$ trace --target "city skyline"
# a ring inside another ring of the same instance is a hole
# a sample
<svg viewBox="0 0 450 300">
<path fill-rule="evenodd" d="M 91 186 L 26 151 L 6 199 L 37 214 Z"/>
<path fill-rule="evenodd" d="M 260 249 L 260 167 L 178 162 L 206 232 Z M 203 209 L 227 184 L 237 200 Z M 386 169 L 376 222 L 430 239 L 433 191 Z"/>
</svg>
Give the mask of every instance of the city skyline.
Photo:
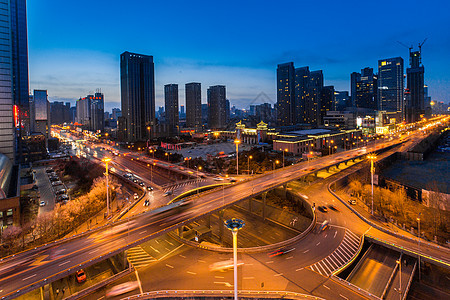
<svg viewBox="0 0 450 300">
<path fill-rule="evenodd" d="M 184 104 L 184 84 L 193 81 L 202 83 L 202 103 L 206 103 L 206 86 L 226 85 L 231 103 L 246 109 L 261 91 L 276 102 L 276 65 L 292 61 L 299 66 L 309 65 L 312 69 L 324 70 L 325 85 L 334 85 L 337 91 L 350 90 L 350 74 L 366 67 L 376 68 L 378 59 L 401 56 L 404 60 L 408 60 L 408 50 L 396 41 L 415 46 L 428 37 L 423 49 L 423 61 L 426 66 L 425 81 L 434 100 L 448 101 L 450 92 L 449 79 L 444 66 L 450 63 L 445 50 L 449 48 L 450 42 L 441 28 L 450 28 L 444 10 L 435 10 L 439 3 L 423 6 L 417 11 L 415 3 L 405 2 L 390 4 L 389 11 L 398 12 L 395 16 L 380 23 L 376 21 L 380 10 L 386 3 L 360 3 L 357 9 L 351 4 L 325 3 L 326 10 L 317 18 L 317 14 L 302 14 L 302 24 L 306 25 L 301 35 L 295 28 L 297 12 L 318 10 L 313 4 L 295 4 L 289 1 L 286 5 L 272 4 L 261 6 L 249 2 L 236 11 L 233 3 L 219 9 L 201 4 L 191 5 L 180 2 L 172 4 L 178 8 L 173 16 L 178 22 L 167 22 L 165 3 L 140 4 L 140 10 L 132 8 L 117 8 L 100 1 L 87 5 L 94 11 L 103 11 L 98 17 L 92 17 L 92 22 L 76 22 L 77 17 L 86 13 L 78 9 L 84 5 L 67 9 L 67 4 L 48 1 L 39 4 L 29 3 L 28 9 L 29 29 L 30 89 L 48 89 L 50 100 L 69 100 L 73 103 L 79 97 L 101 88 L 105 95 L 105 107 L 107 111 L 120 106 L 119 54 L 125 51 L 154 55 L 155 73 L 156 107 L 164 102 L 164 84 L 175 83 L 180 85 L 180 105 Z M 361 14 L 365 15 L 365 20 L 372 19 L 377 35 L 362 35 Z M 124 25 L 115 22 L 116 16 L 134 16 Z M 277 17 L 286 6 L 292 6 L 291 10 L 281 17 Z M 148 11 L 159 11 L 151 18 L 142 17 Z M 174 39 L 168 39 L 167 32 L 179 32 Z M 188 11 L 195 15 L 195 20 L 188 19 Z M 289 37 L 289 43 L 279 41 Z M 195 30 L 196 34 L 183 34 Z M 217 15 L 211 13 L 215 8 Z"/>
</svg>

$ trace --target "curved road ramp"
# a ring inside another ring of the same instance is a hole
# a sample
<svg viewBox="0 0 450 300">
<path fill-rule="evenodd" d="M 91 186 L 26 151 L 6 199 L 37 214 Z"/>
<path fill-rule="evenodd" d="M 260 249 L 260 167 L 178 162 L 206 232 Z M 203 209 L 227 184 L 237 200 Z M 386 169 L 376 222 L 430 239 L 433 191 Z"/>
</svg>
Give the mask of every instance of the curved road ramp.
<svg viewBox="0 0 450 300">
<path fill-rule="evenodd" d="M 417 259 L 411 257 L 397 251 L 372 243 L 355 267 L 347 277 L 346 281 L 364 290 L 380 299 L 405 299 L 411 285 L 415 273 L 417 269 Z"/>
<path fill-rule="evenodd" d="M 124 298 L 128 300 L 140 299 L 144 299 L 148 300 L 153 299 L 175 299 L 208 300 L 218 300 L 233 299 L 234 295 L 234 292 L 230 290 L 169 290 L 165 291 L 155 291 Z M 280 299 L 286 300 L 290 299 L 295 300 L 325 300 L 322 298 L 293 292 L 281 291 L 238 291 L 238 299 L 250 299 L 254 300 L 265 299 Z"/>
</svg>

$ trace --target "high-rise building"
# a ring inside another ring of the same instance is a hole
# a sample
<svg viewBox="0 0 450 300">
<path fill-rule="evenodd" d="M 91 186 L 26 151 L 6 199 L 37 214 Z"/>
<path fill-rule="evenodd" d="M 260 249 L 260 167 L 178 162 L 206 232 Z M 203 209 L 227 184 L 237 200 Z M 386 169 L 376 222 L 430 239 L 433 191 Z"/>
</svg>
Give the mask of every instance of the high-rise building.
<svg viewBox="0 0 450 300">
<path fill-rule="evenodd" d="M 307 65 L 306 67 L 296 68 L 295 71 L 295 95 L 296 117 L 296 123 L 304 123 L 302 124 L 308 123 L 306 116 L 305 110 L 309 95 L 309 89 L 310 73 L 309 68 Z"/>
<path fill-rule="evenodd" d="M 357 72 L 353 72 L 352 74 L 351 72 L 350 84 L 351 82 L 351 99 L 352 107 L 356 107 L 355 102 L 356 104 L 356 90 L 357 82 L 360 81 L 361 77 L 361 74 Z"/>
<path fill-rule="evenodd" d="M 202 114 L 201 91 L 201 83 L 197 83 L 193 82 L 194 83 L 189 83 L 185 84 L 186 109 L 186 127 L 195 129 L 195 131 L 200 131 L 202 128 Z"/>
<path fill-rule="evenodd" d="M 178 90 L 178 84 L 168 84 L 164 86 L 165 106 L 165 123 L 167 124 L 168 132 L 169 136 L 174 136 L 178 134 L 179 118 L 178 101 L 179 103 Z"/>
<path fill-rule="evenodd" d="M 262 103 L 264 104 L 256 105 L 255 108 L 255 115 L 258 122 L 260 122 L 262 121 L 268 124 L 268 123 L 273 121 L 272 112 L 272 107 L 270 103 Z"/>
<path fill-rule="evenodd" d="M 304 112 L 306 117 L 306 123 L 319 126 L 322 122 L 321 117 L 321 99 L 322 91 L 324 84 L 323 73 L 321 69 L 316 71 L 311 71 L 310 74 L 309 86 L 308 91 L 309 95 L 305 104 L 305 108 Z"/>
<path fill-rule="evenodd" d="M 47 90 L 34 90 L 33 95 L 33 100 L 31 104 L 31 119 L 30 126 L 32 132 L 36 132 L 44 135 L 46 139 L 46 144 L 49 137 L 50 138 L 51 127 L 50 126 L 51 122 L 50 117 L 50 104 L 48 98 Z"/>
<path fill-rule="evenodd" d="M 69 123 L 70 121 L 70 102 L 67 102 L 67 103 L 55 101 L 55 102 L 50 103 L 50 116 L 51 124 L 58 124 Z"/>
<path fill-rule="evenodd" d="M 348 91 L 335 91 L 335 106 L 334 110 L 336 111 L 340 111 L 345 109 L 346 107 L 350 107 L 351 105 L 351 99 L 349 96 L 349 95 Z"/>
<path fill-rule="evenodd" d="M 121 115 L 121 110 L 118 108 L 113 108 L 112 111 L 112 119 L 117 120 L 118 120 L 118 116 L 119 118 L 122 114 Z"/>
<path fill-rule="evenodd" d="M 89 120 L 90 118 L 89 126 L 89 130 L 95 132 L 100 131 L 104 131 L 104 119 L 105 121 L 104 112 L 104 94 L 100 92 L 96 92 L 94 96 L 88 96 L 90 99 L 90 103 Z"/>
<path fill-rule="evenodd" d="M 425 114 L 425 102 L 424 79 L 424 67 L 421 62 L 421 49 L 418 51 L 413 51 L 409 53 L 410 57 L 410 67 L 406 69 L 407 77 L 407 87 L 406 91 L 407 95 L 406 110 L 406 121 L 410 123 L 411 122 L 415 122 L 421 119 L 421 115 Z"/>
<path fill-rule="evenodd" d="M 202 126 L 203 124 L 207 124 L 209 123 L 208 121 L 209 105 L 207 104 L 201 104 L 201 108 L 202 114 L 201 112 L 202 118 Z"/>
<path fill-rule="evenodd" d="M 323 124 L 323 120 L 325 116 L 326 116 L 328 111 L 333 111 L 335 107 L 335 91 L 334 86 L 324 86 L 322 89 L 321 94 L 320 105 L 320 120 L 321 124 Z"/>
<path fill-rule="evenodd" d="M 367 68 L 362 69 L 360 73 L 353 72 L 351 75 L 352 80 L 351 83 L 352 84 L 351 88 L 355 93 L 355 97 L 352 96 L 353 106 L 359 108 L 378 109 L 377 96 L 377 76 L 373 72 L 373 68 L 365 67 Z"/>
<path fill-rule="evenodd" d="M 120 57 L 121 87 L 121 102 L 122 120 L 119 124 L 120 137 L 126 141 L 131 141 L 146 140 L 151 134 L 151 130 L 146 129 L 155 125 L 155 92 L 154 67 L 153 56 L 144 55 L 127 52 L 123 52 Z"/>
<path fill-rule="evenodd" d="M 226 87 L 222 85 L 217 85 L 215 86 L 210 86 L 207 91 L 208 115 L 208 127 L 211 129 L 222 129 L 226 127 L 226 120 L 227 116 L 226 109 Z"/>
<path fill-rule="evenodd" d="M 226 119 L 226 123 L 224 124 L 228 124 L 230 120 L 230 114 L 231 110 L 230 107 L 230 103 L 229 99 L 226 99 L 225 104 L 225 109 Z"/>
<path fill-rule="evenodd" d="M 396 111 L 401 113 L 404 119 L 404 76 L 403 59 L 399 56 L 394 58 L 384 59 L 378 61 L 378 109 L 384 111 Z"/>
<path fill-rule="evenodd" d="M 296 122 L 295 92 L 295 74 L 293 61 L 288 63 L 279 64 L 277 68 L 277 120 L 278 126 L 285 126 L 294 125 Z"/>
</svg>

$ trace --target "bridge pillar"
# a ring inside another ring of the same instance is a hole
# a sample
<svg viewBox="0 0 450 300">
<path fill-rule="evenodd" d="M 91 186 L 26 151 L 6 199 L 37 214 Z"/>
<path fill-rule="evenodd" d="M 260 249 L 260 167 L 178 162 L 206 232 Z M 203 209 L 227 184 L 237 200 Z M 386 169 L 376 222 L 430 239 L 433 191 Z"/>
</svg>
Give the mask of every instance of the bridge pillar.
<svg viewBox="0 0 450 300">
<path fill-rule="evenodd" d="M 220 242 L 223 246 L 224 227 L 225 227 L 223 219 L 224 211 L 225 210 L 221 210 L 218 212 L 219 222 L 219 230 Z"/>
<path fill-rule="evenodd" d="M 206 218 L 206 226 L 209 228 L 207 229 L 211 229 L 211 214 L 209 214 Z"/>
<path fill-rule="evenodd" d="M 347 165 L 348 161 L 346 161 L 344 162 L 347 167 Z"/>
<path fill-rule="evenodd" d="M 336 169 L 340 170 L 339 169 L 339 167 L 340 163 L 339 162 L 336 166 L 335 164 Z"/>
<path fill-rule="evenodd" d="M 327 167 L 326 169 L 327 173 L 329 173 L 330 167 Z"/>
<path fill-rule="evenodd" d="M 262 195 L 262 217 L 264 221 L 266 217 L 266 200 L 267 192 L 264 192 Z"/>
</svg>

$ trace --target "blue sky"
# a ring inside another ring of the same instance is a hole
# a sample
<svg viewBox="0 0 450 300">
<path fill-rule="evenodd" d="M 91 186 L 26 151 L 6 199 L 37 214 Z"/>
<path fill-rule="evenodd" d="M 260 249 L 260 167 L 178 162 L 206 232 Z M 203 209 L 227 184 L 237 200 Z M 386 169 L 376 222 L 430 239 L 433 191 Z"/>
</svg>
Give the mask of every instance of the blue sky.
<svg viewBox="0 0 450 300">
<path fill-rule="evenodd" d="M 227 85 L 227 98 L 238 107 L 243 108 L 260 101 L 255 98 L 263 91 L 274 103 L 276 100 L 276 64 L 293 61 L 296 67 L 309 66 L 311 70 L 323 69 L 326 85 L 334 85 L 337 90 L 349 90 L 349 74 L 368 66 L 376 69 L 378 59 L 402 56 L 408 64 L 408 50 L 396 42 L 415 45 L 429 38 L 421 50 L 425 69 L 425 81 L 429 86 L 429 92 L 433 99 L 448 102 L 450 98 L 450 19 L 448 13 L 450 6 L 448 1 L 217 1 L 113 1 L 86 0 L 70 1 L 40 0 L 28 2 L 28 22 L 30 89 L 47 89 L 50 100 L 73 101 L 100 88 L 104 92 L 107 110 L 120 106 L 119 55 L 125 50 L 154 56 L 155 68 L 156 106 L 163 106 L 163 85 L 170 83 L 179 83 L 180 104 L 184 106 L 184 84 L 191 81 L 202 82 L 202 101 L 206 104 L 206 90 L 209 85 L 222 84 Z"/>
</svg>

